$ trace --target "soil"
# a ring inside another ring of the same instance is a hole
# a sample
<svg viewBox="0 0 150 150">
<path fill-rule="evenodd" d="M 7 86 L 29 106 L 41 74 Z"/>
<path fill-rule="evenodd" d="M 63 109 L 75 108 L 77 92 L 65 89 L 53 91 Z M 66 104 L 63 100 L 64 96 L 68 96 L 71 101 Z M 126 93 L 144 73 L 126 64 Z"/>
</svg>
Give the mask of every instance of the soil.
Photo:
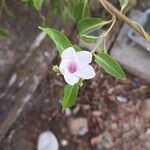
<svg viewBox="0 0 150 150">
<path fill-rule="evenodd" d="M 103 72 L 103 70 L 99 70 L 97 66 L 94 67 L 97 69 L 97 76 L 91 81 L 86 82 L 82 88 L 81 88 L 76 106 L 70 110 L 71 114 L 68 116 L 61 112 L 61 106 L 60 102 L 62 98 L 63 93 L 62 88 L 64 84 L 62 79 L 58 78 L 51 72 L 49 72 L 46 78 L 42 81 L 30 103 L 28 103 L 24 111 L 1 144 L 0 148 L 5 150 L 10 149 L 16 149 L 16 147 L 21 150 L 24 146 L 28 146 L 28 150 L 36 149 L 37 140 L 39 135 L 42 131 L 49 130 L 55 134 L 59 141 L 60 145 L 60 149 L 70 150 L 75 150 L 77 149 L 82 150 L 103 149 L 126 150 L 130 149 L 135 150 L 149 150 L 150 136 L 148 132 L 150 125 L 150 100 L 147 99 L 150 98 L 150 87 L 140 79 L 127 74 L 127 78 L 125 81 L 121 81 L 117 80 Z M 88 133 L 82 136 L 76 135 L 72 135 L 69 129 L 69 123 L 70 118 L 79 118 L 84 116 L 88 121 L 88 126 L 89 128 Z M 92 140 L 99 135 L 106 136 L 105 139 L 96 141 L 94 146 Z M 117 100 L 117 96 L 122 96 L 128 99 L 126 102 L 120 102 Z M 62 146 L 60 142 L 64 139 L 68 141 L 68 146 Z M 23 139 L 25 144 L 21 144 Z M 149 103 L 149 106 L 146 104 Z"/>
</svg>

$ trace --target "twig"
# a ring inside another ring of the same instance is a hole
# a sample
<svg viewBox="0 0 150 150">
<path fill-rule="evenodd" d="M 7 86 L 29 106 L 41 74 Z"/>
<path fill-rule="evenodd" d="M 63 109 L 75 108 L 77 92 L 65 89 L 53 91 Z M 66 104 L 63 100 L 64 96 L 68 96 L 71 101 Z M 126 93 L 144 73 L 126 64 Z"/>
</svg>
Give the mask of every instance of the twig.
<svg viewBox="0 0 150 150">
<path fill-rule="evenodd" d="M 115 15 L 117 18 L 121 19 L 125 22 L 131 27 L 135 30 L 148 41 L 150 42 L 150 36 L 140 25 L 135 22 L 131 20 L 123 14 L 120 12 L 112 5 L 106 0 L 99 0 L 102 5 L 111 15 Z"/>
</svg>

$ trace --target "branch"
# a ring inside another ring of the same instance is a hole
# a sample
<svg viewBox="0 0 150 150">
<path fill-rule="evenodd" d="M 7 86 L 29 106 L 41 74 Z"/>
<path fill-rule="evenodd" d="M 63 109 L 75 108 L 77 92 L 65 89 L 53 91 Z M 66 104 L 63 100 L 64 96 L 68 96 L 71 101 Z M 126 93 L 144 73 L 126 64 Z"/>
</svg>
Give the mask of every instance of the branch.
<svg viewBox="0 0 150 150">
<path fill-rule="evenodd" d="M 120 12 L 112 5 L 106 0 L 99 0 L 102 5 L 111 15 L 115 15 L 117 18 L 121 19 L 125 22 L 131 27 L 135 30 L 143 37 L 148 41 L 150 42 L 150 35 L 137 23 L 131 20 Z"/>
</svg>

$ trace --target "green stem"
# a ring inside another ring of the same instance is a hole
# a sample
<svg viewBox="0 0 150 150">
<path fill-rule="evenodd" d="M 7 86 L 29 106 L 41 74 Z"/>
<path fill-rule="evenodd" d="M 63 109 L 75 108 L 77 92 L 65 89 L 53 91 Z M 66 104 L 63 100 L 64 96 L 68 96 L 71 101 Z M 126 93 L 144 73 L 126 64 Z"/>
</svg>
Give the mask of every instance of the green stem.
<svg viewBox="0 0 150 150">
<path fill-rule="evenodd" d="M 103 40 L 106 40 L 106 38 L 113 28 L 116 22 L 116 18 L 114 15 L 111 21 L 112 23 L 108 30 L 102 34 L 99 38 L 99 40 L 96 45 L 92 51 L 92 54 L 94 54 L 99 46 Z"/>
</svg>

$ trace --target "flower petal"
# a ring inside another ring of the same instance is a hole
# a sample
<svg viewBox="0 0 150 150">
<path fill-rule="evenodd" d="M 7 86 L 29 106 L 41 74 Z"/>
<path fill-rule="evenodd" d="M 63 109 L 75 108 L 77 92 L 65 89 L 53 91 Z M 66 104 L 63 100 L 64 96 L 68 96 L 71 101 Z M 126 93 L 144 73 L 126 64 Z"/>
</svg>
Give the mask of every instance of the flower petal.
<svg viewBox="0 0 150 150">
<path fill-rule="evenodd" d="M 79 77 L 75 76 L 76 75 L 69 73 L 66 69 L 65 71 L 64 78 L 66 82 L 70 85 L 74 85 L 74 84 L 78 83 L 79 79 Z"/>
<path fill-rule="evenodd" d="M 77 76 L 83 79 L 90 79 L 94 77 L 95 77 L 96 74 L 95 73 L 94 69 L 91 65 L 87 65 L 85 66 L 81 69 L 79 69 L 76 73 Z"/>
<path fill-rule="evenodd" d="M 77 52 L 78 65 L 81 67 L 79 68 L 83 67 L 88 64 L 91 63 L 92 59 L 92 55 L 91 52 L 85 51 L 79 51 L 81 52 Z"/>
<path fill-rule="evenodd" d="M 76 52 L 74 48 L 72 47 L 70 47 L 66 49 L 62 52 L 61 57 L 62 60 L 75 60 L 76 58 Z"/>
<path fill-rule="evenodd" d="M 70 61 L 68 60 L 62 60 L 59 66 L 60 73 L 61 72 L 64 76 L 65 71 L 67 68 Z"/>
</svg>

